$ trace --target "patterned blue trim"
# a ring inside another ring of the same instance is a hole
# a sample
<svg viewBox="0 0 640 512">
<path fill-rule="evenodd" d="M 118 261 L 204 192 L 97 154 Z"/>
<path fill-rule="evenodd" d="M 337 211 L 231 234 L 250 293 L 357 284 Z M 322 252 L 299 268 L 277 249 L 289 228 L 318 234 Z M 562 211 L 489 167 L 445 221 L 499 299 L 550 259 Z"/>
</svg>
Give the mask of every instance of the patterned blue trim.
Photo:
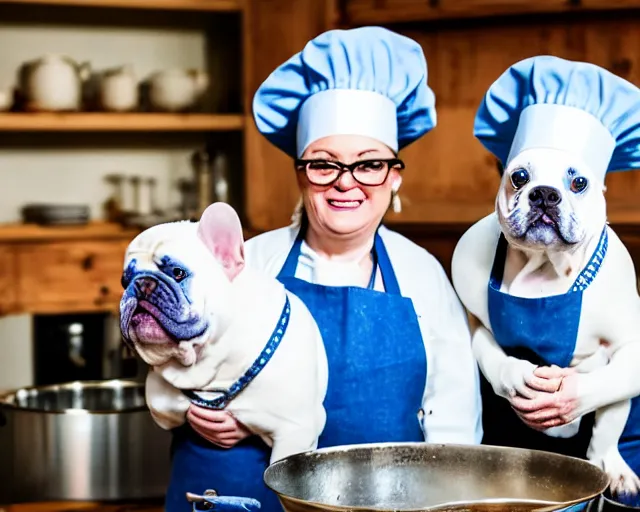
<svg viewBox="0 0 640 512">
<path fill-rule="evenodd" d="M 182 390 L 183 394 L 187 396 L 194 404 L 208 409 L 221 410 L 225 408 L 260 372 L 266 365 L 274 354 L 282 339 L 287 329 L 290 317 L 290 302 L 287 295 L 284 307 L 276 327 L 264 349 L 248 370 L 227 390 L 219 389 L 207 390 L 207 392 L 217 392 L 223 394 L 215 399 L 208 400 L 199 396 L 192 390 Z"/>
<path fill-rule="evenodd" d="M 577 277 L 571 288 L 570 292 L 584 291 L 594 280 L 601 266 L 607 252 L 608 246 L 608 238 L 607 227 L 605 226 L 598 245 L 589 263 L 588 264 Z"/>
</svg>

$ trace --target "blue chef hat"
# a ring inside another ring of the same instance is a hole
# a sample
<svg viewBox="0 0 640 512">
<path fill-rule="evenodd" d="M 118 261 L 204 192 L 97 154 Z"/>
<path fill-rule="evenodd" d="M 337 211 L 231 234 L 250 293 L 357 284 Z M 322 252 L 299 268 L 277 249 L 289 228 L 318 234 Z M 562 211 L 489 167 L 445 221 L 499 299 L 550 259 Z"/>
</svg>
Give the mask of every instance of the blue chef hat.
<svg viewBox="0 0 640 512">
<path fill-rule="evenodd" d="M 436 126 L 435 96 L 427 84 L 427 65 L 422 49 L 415 41 L 380 27 L 363 27 L 349 30 L 331 30 L 320 35 L 308 43 L 302 51 L 292 57 L 273 72 L 257 90 L 253 103 L 254 118 L 258 129 L 270 142 L 293 157 L 301 156 L 310 143 L 326 136 L 340 134 L 362 135 L 371 137 L 384 143 L 396 152 Z"/>
<path fill-rule="evenodd" d="M 640 168 L 640 89 L 629 82 L 593 64 L 566 60 L 550 56 L 538 56 L 518 62 L 510 68 L 491 85 L 476 115 L 474 130 L 476 136 L 487 149 L 500 159 L 505 168 L 522 151 L 533 148 L 556 148 L 580 154 L 603 182 L 607 172 Z"/>
</svg>

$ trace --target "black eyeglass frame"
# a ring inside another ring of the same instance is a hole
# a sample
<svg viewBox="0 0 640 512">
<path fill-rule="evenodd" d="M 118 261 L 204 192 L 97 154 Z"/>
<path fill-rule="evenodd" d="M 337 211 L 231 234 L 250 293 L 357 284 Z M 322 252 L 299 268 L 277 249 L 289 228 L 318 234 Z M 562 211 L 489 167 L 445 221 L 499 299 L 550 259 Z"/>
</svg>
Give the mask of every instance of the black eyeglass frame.
<svg viewBox="0 0 640 512">
<path fill-rule="evenodd" d="M 401 159 L 395 158 L 375 158 L 356 161 L 350 164 L 346 164 L 336 160 L 316 159 L 295 159 L 294 165 L 297 170 L 304 170 L 307 178 L 311 184 L 318 186 L 331 186 L 337 182 L 344 172 L 350 172 L 354 180 L 361 185 L 365 186 L 374 187 L 380 186 L 386 182 L 390 170 L 394 168 L 401 170 L 405 169 L 405 164 Z M 363 183 L 357 179 L 354 173 L 357 167 L 361 166 L 368 163 L 377 163 L 382 162 L 387 164 L 387 169 L 384 177 L 380 183 L 372 185 L 372 184 Z M 313 163 L 325 163 L 339 167 L 340 169 L 336 177 L 328 183 L 319 183 L 315 182 L 310 179 L 307 166 Z"/>
</svg>

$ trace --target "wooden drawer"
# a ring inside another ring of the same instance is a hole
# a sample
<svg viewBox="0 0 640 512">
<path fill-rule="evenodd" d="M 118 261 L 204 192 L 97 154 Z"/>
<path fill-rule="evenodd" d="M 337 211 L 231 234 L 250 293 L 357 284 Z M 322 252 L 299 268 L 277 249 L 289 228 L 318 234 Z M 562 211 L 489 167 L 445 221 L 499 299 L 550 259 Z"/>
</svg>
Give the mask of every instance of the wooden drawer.
<svg viewBox="0 0 640 512">
<path fill-rule="evenodd" d="M 72 312 L 117 309 L 122 292 L 120 281 L 124 259 L 124 254 L 129 241 L 74 241 L 74 242 L 16 245 L 14 249 L 19 278 L 16 294 L 20 309 L 36 313 Z"/>
</svg>

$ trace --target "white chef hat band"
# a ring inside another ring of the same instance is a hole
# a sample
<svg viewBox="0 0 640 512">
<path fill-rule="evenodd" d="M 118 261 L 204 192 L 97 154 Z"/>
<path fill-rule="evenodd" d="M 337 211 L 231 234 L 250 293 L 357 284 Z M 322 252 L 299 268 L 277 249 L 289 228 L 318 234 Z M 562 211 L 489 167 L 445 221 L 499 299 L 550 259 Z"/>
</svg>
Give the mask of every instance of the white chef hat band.
<svg viewBox="0 0 640 512">
<path fill-rule="evenodd" d="M 297 154 L 299 158 L 312 142 L 331 135 L 360 135 L 370 137 L 383 143 L 396 152 L 398 151 L 398 136 L 396 107 L 393 101 L 384 95 L 369 91 L 346 89 L 329 89 L 312 95 L 302 104 L 297 125 Z"/>
<path fill-rule="evenodd" d="M 598 179 L 604 182 L 608 167 L 616 145 L 615 139 L 599 120 L 592 115 L 578 108 L 554 104 L 534 104 L 524 109 L 521 114 L 518 125 L 505 166 L 520 153 L 528 149 L 541 148 L 559 149 L 581 155 L 583 160 L 587 163 L 596 174 Z"/>
</svg>

